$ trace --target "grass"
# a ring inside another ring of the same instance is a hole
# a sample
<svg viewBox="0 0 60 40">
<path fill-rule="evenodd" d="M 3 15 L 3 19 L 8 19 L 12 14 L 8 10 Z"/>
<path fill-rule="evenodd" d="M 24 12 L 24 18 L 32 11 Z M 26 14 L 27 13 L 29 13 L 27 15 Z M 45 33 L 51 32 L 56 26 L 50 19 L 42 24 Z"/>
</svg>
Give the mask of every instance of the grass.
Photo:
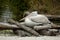
<svg viewBox="0 0 60 40">
<path fill-rule="evenodd" d="M 13 32 L 12 30 L 0 30 L 0 36 L 16 36 Z"/>
</svg>

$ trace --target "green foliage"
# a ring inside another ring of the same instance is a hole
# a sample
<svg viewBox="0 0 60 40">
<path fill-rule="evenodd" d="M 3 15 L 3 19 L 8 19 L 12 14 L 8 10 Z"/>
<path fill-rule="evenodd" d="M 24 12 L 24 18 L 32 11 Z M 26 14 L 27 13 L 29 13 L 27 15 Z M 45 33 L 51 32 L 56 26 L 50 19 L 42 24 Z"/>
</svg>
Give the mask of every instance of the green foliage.
<svg viewBox="0 0 60 40">
<path fill-rule="evenodd" d="M 17 20 L 21 19 L 23 16 L 24 11 L 28 10 L 29 6 L 28 8 L 26 1 L 25 3 L 25 0 L 9 0 L 10 3 L 9 6 L 13 12 L 13 18 Z"/>
<path fill-rule="evenodd" d="M 22 18 L 23 18 L 24 12 L 24 11 L 31 10 L 29 11 L 33 10 L 37 10 L 41 13 L 42 13 L 46 14 L 44 13 L 49 14 L 58 14 L 59 16 L 60 12 L 60 1 L 58 0 L 0 0 L 0 12 L 1 10 L 0 15 L 4 9 L 5 10 L 6 5 L 8 5 L 10 9 L 13 13 L 13 19 L 18 20 Z"/>
<path fill-rule="evenodd" d="M 2 14 L 3 9 L 4 11 L 4 6 L 6 5 L 3 4 L 3 0 L 0 0 L 0 18 Z"/>
<path fill-rule="evenodd" d="M 26 1 L 29 1 L 27 0 L 0 0 L 0 12 L 1 10 L 0 14 L 3 14 L 1 13 L 6 7 L 6 5 L 8 5 L 10 9 L 13 13 L 13 19 L 18 20 L 22 18 L 23 16 L 24 11 L 28 10 L 29 8 Z"/>
</svg>

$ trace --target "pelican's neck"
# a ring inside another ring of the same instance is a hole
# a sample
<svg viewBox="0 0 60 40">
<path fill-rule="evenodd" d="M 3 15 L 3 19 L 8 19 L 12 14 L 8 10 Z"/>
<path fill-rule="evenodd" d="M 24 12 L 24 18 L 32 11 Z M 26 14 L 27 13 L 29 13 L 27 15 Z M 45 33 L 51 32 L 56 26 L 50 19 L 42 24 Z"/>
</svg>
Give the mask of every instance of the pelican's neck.
<svg viewBox="0 0 60 40">
<path fill-rule="evenodd" d="M 37 16 L 39 14 L 37 13 L 39 12 L 35 11 L 33 12 L 26 17 L 28 17 Z"/>
<path fill-rule="evenodd" d="M 34 16 L 38 15 L 38 12 L 36 11 L 32 12 L 31 14 Z"/>
</svg>

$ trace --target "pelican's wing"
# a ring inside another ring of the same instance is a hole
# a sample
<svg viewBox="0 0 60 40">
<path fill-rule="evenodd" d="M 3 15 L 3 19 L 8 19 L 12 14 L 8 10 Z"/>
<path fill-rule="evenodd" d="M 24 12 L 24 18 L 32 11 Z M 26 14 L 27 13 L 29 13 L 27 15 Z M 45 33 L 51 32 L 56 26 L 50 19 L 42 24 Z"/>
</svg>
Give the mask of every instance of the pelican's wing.
<svg viewBox="0 0 60 40">
<path fill-rule="evenodd" d="M 38 16 L 31 17 L 31 20 L 37 23 L 50 23 L 50 22 L 46 16 L 40 15 L 36 15 Z"/>
</svg>

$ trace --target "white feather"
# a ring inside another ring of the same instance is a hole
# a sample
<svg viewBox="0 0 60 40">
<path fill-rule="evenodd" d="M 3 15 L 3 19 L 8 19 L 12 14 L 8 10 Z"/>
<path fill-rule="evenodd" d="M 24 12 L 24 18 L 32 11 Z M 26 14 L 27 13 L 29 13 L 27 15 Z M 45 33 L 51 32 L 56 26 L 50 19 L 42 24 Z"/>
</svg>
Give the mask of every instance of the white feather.
<svg viewBox="0 0 60 40">
<path fill-rule="evenodd" d="M 35 11 L 33 12 L 25 18 L 25 25 L 29 26 L 31 26 L 29 27 L 38 25 L 42 24 L 46 24 L 50 23 L 50 22 L 46 16 L 45 15 L 41 15 L 37 14 L 37 11 Z"/>
</svg>

